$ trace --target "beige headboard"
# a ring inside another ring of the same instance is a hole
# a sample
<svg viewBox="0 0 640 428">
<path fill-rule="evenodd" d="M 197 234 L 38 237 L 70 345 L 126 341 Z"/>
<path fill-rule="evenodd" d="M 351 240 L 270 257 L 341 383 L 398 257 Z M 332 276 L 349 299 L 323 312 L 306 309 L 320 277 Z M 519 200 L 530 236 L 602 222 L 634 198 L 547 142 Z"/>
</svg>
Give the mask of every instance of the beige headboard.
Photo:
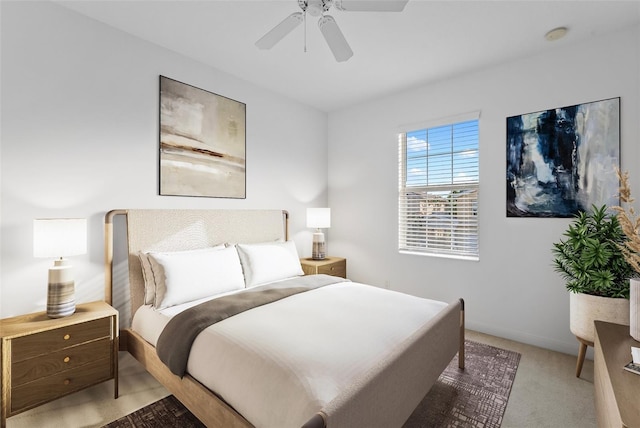
<svg viewBox="0 0 640 428">
<path fill-rule="evenodd" d="M 190 210 L 168 209 L 130 209 L 126 210 L 112 210 L 105 215 L 105 300 L 111 305 L 113 292 L 113 218 L 118 215 L 126 216 L 129 276 L 132 315 L 144 303 L 144 282 L 138 255 L 139 251 L 177 251 L 202 248 L 224 243 L 252 243 L 288 239 L 288 212 L 281 210 Z"/>
</svg>

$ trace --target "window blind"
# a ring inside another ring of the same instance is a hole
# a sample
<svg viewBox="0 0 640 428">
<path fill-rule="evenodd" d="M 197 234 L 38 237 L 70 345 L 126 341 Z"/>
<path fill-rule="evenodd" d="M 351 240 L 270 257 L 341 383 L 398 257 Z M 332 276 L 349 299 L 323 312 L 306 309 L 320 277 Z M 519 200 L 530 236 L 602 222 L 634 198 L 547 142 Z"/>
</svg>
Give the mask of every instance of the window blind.
<svg viewBox="0 0 640 428">
<path fill-rule="evenodd" d="M 479 172 L 479 127 L 478 118 L 455 123 L 408 131 L 399 133 L 399 251 L 435 255 L 473 259 L 477 260 L 479 256 L 478 245 L 478 208 Z"/>
</svg>

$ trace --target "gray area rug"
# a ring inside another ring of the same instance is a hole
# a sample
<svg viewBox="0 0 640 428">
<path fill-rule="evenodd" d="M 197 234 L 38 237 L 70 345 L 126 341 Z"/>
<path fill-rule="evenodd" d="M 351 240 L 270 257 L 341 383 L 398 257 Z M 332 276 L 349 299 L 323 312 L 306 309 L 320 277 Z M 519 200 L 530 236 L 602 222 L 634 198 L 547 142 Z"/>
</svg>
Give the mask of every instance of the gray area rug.
<svg viewBox="0 0 640 428">
<path fill-rule="evenodd" d="M 520 358 L 519 353 L 467 340 L 465 344 L 466 359 L 465 370 L 458 369 L 456 356 L 451 362 L 402 428 L 455 427 L 500 428 Z M 107 425 L 103 428 L 164 428 L 169 427 L 192 428 L 201 428 L 205 426 L 194 416 L 173 396 L 168 396 Z"/>
<path fill-rule="evenodd" d="M 459 370 L 456 356 L 451 362 L 402 428 L 453 427 L 500 428 L 520 359 L 519 353 L 467 340 L 465 344 L 465 370 Z"/>
</svg>

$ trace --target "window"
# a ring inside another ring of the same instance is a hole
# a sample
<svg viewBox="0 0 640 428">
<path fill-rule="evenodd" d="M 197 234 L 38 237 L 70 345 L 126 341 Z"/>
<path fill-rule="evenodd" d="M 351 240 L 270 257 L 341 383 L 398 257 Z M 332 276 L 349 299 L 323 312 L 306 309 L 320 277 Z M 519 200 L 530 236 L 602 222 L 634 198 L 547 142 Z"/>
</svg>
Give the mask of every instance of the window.
<svg viewBox="0 0 640 428">
<path fill-rule="evenodd" d="M 404 252 L 478 260 L 478 223 L 479 149 L 478 114 L 472 119 L 467 119 L 453 123 L 402 132 L 399 136 L 399 251 Z"/>
</svg>

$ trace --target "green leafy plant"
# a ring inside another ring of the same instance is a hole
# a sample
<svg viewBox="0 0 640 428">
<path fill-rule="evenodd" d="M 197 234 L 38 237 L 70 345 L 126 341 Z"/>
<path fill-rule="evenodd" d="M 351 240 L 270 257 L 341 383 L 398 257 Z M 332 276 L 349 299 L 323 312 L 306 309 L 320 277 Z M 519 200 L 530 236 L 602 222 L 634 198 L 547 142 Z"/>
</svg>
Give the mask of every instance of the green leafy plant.
<svg viewBox="0 0 640 428">
<path fill-rule="evenodd" d="M 607 205 L 599 207 L 593 206 L 591 212 L 580 212 L 563 235 L 566 239 L 553 244 L 554 264 L 555 270 L 565 279 L 567 289 L 572 292 L 606 297 L 629 298 L 629 279 L 634 272 L 630 264 L 626 261 L 620 246 L 626 240 L 617 217 L 607 213 Z"/>
</svg>

